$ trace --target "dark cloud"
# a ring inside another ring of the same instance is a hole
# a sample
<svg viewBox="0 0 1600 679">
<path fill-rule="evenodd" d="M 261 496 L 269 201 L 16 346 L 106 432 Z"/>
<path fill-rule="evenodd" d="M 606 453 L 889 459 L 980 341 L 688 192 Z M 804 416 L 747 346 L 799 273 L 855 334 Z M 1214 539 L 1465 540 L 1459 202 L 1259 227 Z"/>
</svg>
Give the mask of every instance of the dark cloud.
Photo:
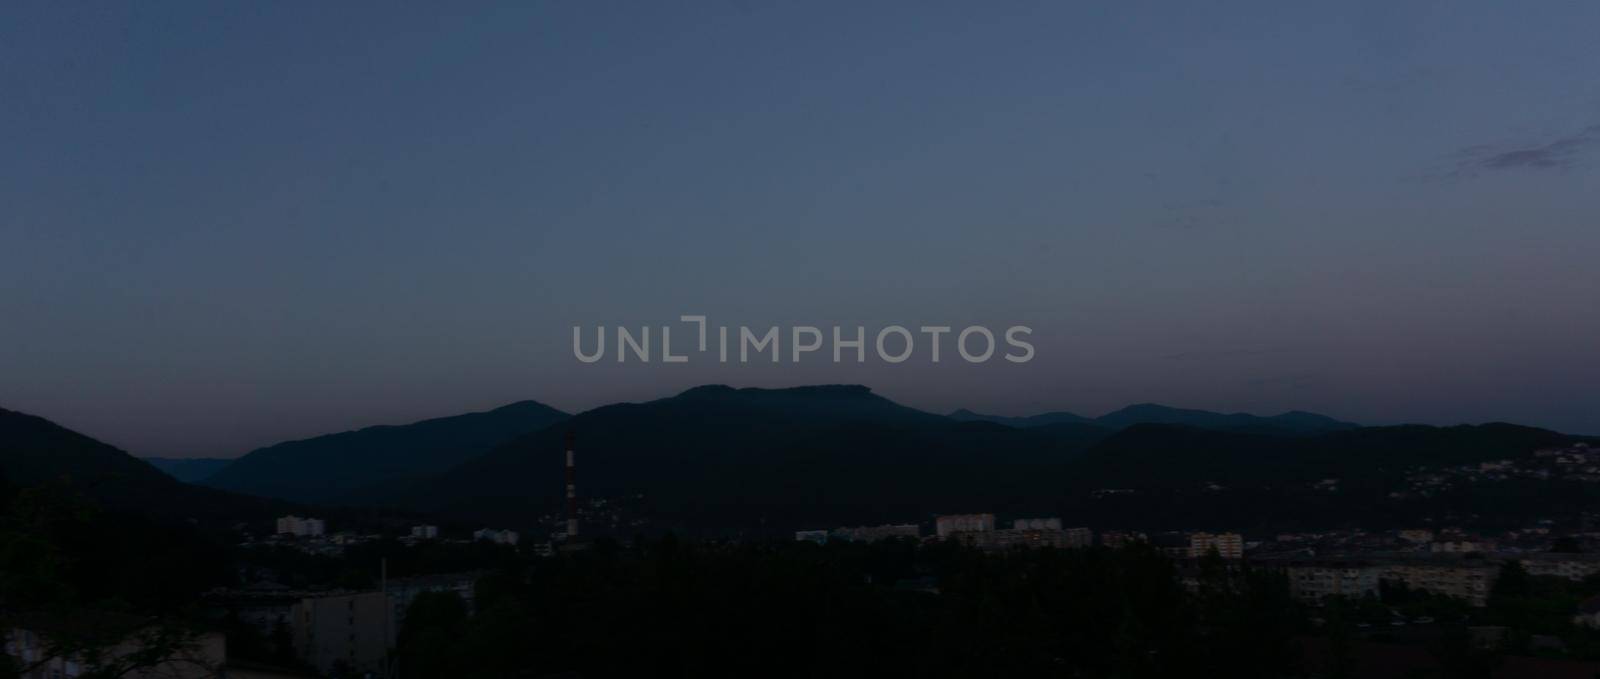
<svg viewBox="0 0 1600 679">
<path fill-rule="evenodd" d="M 1508 148 L 1504 145 L 1477 145 L 1460 151 L 1462 157 L 1455 175 L 1475 175 L 1478 171 L 1487 170 L 1493 171 L 1522 169 L 1531 170 L 1557 170 L 1570 168 L 1577 164 L 1585 153 L 1600 144 L 1600 125 L 1592 125 L 1579 132 L 1539 145 Z"/>
</svg>

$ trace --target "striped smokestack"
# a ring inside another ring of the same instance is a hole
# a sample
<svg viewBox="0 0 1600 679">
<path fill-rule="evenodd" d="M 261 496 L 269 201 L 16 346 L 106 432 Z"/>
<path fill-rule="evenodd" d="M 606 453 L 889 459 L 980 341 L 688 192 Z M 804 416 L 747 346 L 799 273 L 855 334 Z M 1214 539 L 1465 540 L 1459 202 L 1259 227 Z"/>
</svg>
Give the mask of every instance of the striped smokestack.
<svg viewBox="0 0 1600 679">
<path fill-rule="evenodd" d="M 569 430 L 566 436 L 566 487 L 567 509 L 567 537 L 570 541 L 578 536 L 578 507 L 576 489 L 575 440 L 575 434 Z"/>
</svg>

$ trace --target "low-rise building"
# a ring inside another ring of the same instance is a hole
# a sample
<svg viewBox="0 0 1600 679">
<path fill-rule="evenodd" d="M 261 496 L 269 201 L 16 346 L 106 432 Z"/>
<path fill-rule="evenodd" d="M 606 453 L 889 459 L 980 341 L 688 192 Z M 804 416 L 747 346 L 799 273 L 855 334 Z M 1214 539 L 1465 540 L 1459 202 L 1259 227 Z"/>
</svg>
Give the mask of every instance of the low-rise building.
<svg viewBox="0 0 1600 679">
<path fill-rule="evenodd" d="M 475 612 L 475 585 L 480 574 L 473 572 L 428 575 L 391 579 L 385 583 L 385 591 L 388 595 L 393 606 L 392 628 L 397 632 L 404 628 L 405 616 L 412 602 L 422 593 L 454 593 L 460 598 L 469 614 Z"/>
<path fill-rule="evenodd" d="M 1468 563 L 1401 562 L 1385 565 L 1380 575 L 1380 579 L 1404 584 L 1410 588 L 1463 599 L 1473 606 L 1482 607 L 1486 605 L 1488 596 L 1498 571 L 1496 565 L 1486 562 Z"/>
<path fill-rule="evenodd" d="M 1188 557 L 1193 558 L 1199 558 L 1205 556 L 1214 550 L 1224 559 L 1239 559 L 1243 557 L 1243 540 L 1241 535 L 1237 533 L 1218 533 L 1198 532 L 1189 535 Z"/>
<path fill-rule="evenodd" d="M 1074 527 L 1062 529 L 1063 537 L 1063 546 L 1069 548 L 1087 548 L 1093 546 L 1094 542 L 1094 535 L 1092 530 L 1087 527 Z"/>
<path fill-rule="evenodd" d="M 1309 562 L 1286 565 L 1285 570 L 1292 594 L 1306 603 L 1318 603 L 1330 596 L 1358 598 L 1368 596 L 1377 596 L 1382 570 L 1370 564 L 1358 562 Z"/>
<path fill-rule="evenodd" d="M 345 667 L 359 675 L 368 672 L 382 676 L 389 652 L 393 646 L 395 626 L 392 599 L 382 592 L 366 592 L 303 599 L 294 609 L 292 633 L 295 650 L 300 658 L 324 674 L 332 673 L 336 667 Z"/>
<path fill-rule="evenodd" d="M 952 534 L 952 538 L 973 546 L 988 550 L 1001 550 L 1025 547 L 1032 548 L 1059 548 L 1064 546 L 1064 536 L 1061 530 L 1005 529 L 992 531 L 971 531 Z"/>
<path fill-rule="evenodd" d="M 987 550 L 1003 550 L 1015 548 L 1079 548 L 1091 546 L 1093 538 L 1092 532 L 1087 528 L 1055 529 L 1018 529 L 1017 528 L 987 531 L 968 531 L 952 533 L 949 539 Z"/>
<path fill-rule="evenodd" d="M 1484 541 L 1463 540 L 1434 541 L 1430 546 L 1430 551 L 1437 553 L 1460 554 L 1493 552 L 1495 548 L 1493 543 Z"/>
<path fill-rule="evenodd" d="M 827 544 L 827 530 L 795 530 L 795 540 L 799 543 L 810 543 Z"/>
<path fill-rule="evenodd" d="M 204 597 L 207 604 L 245 624 L 253 626 L 263 638 L 272 638 L 279 628 L 292 629 L 294 606 L 301 600 L 309 596 L 321 596 L 331 592 L 296 590 L 274 582 L 261 582 L 242 588 L 230 589 L 218 588 L 206 593 Z"/>
<path fill-rule="evenodd" d="M 310 537 L 324 535 L 326 526 L 324 520 L 316 518 L 304 518 L 292 515 L 277 518 L 276 525 L 276 533 L 282 535 L 293 535 L 297 537 Z"/>
<path fill-rule="evenodd" d="M 518 544 L 520 537 L 516 530 L 485 528 L 475 531 L 473 535 L 474 540 L 484 540 L 500 544 L 504 544 L 514 546 Z"/>
<path fill-rule="evenodd" d="M 437 539 L 440 531 L 436 525 L 421 525 L 413 526 L 410 533 L 411 537 L 415 539 Z"/>
<path fill-rule="evenodd" d="M 888 524 L 878 526 L 844 527 L 835 529 L 829 533 L 829 539 L 866 543 L 870 543 L 888 539 L 901 538 L 920 539 L 920 527 L 916 524 Z"/>
<path fill-rule="evenodd" d="M 1017 519 L 1013 521 L 1013 529 L 1018 530 L 1062 530 L 1062 522 L 1060 518 L 1034 518 L 1032 519 Z"/>
<path fill-rule="evenodd" d="M 1133 531 L 1105 531 L 1101 537 L 1101 541 L 1104 546 L 1112 548 L 1118 548 L 1134 544 L 1143 543 L 1148 543 L 1149 539 L 1147 535 L 1141 532 Z"/>
<path fill-rule="evenodd" d="M 1153 534 L 1149 540 L 1149 544 L 1164 555 L 1174 559 L 1184 559 L 1190 556 L 1192 549 L 1192 542 L 1190 536 L 1180 532 L 1169 531 Z"/>
<path fill-rule="evenodd" d="M 946 539 L 956 533 L 991 531 L 995 530 L 995 518 L 993 514 L 985 513 L 983 514 L 946 515 L 936 517 L 936 533 L 939 538 Z"/>
<path fill-rule="evenodd" d="M 1404 529 L 1397 532 L 1397 537 L 1402 541 L 1414 544 L 1426 544 L 1432 542 L 1434 538 L 1434 531 L 1427 529 Z"/>
<path fill-rule="evenodd" d="M 1573 581 L 1581 581 L 1600 572 L 1600 556 L 1589 554 L 1564 554 L 1545 553 L 1523 555 L 1518 559 L 1530 575 L 1559 577 Z"/>
</svg>

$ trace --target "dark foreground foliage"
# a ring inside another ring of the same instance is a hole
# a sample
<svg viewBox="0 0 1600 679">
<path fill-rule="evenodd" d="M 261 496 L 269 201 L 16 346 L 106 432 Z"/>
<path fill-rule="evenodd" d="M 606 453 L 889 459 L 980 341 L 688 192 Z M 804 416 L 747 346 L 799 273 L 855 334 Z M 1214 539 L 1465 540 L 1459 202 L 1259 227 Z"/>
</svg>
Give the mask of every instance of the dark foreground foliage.
<svg viewBox="0 0 1600 679">
<path fill-rule="evenodd" d="M 406 677 L 510 676 L 579 671 L 585 676 L 1084 676 L 1167 677 L 1209 670 L 1234 676 L 1279 676 L 1294 672 L 1295 607 L 1281 576 L 1211 563 L 1199 573 L 1200 591 L 1186 593 L 1172 562 L 1149 550 L 1030 551 L 988 556 L 966 549 L 901 545 L 690 545 L 670 538 L 631 549 L 602 542 L 584 553 L 530 563 L 524 573 L 500 573 L 479 581 L 473 616 L 453 594 L 422 597 L 413 604 L 400 643 L 400 667 Z"/>
</svg>

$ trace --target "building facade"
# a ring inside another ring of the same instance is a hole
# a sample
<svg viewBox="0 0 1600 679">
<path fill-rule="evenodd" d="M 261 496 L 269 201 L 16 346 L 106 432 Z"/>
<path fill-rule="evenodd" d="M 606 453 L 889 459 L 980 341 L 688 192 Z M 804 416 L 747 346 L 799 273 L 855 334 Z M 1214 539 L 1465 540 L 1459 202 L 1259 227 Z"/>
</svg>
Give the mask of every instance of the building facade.
<svg viewBox="0 0 1600 679">
<path fill-rule="evenodd" d="M 1063 546 L 1069 548 L 1087 548 L 1093 546 L 1094 542 L 1094 535 L 1092 529 L 1085 527 L 1074 527 L 1062 529 L 1063 537 Z"/>
<path fill-rule="evenodd" d="M 1348 563 L 1327 562 L 1288 565 L 1285 570 L 1292 594 L 1303 602 L 1317 604 L 1327 597 L 1343 597 L 1358 598 L 1378 595 L 1382 571 L 1378 567 L 1363 563 Z"/>
<path fill-rule="evenodd" d="M 1243 540 L 1241 535 L 1237 533 L 1217 533 L 1197 532 L 1189 536 L 1188 558 L 1201 558 L 1214 549 L 1223 559 L 1239 559 L 1243 557 Z"/>
<path fill-rule="evenodd" d="M 994 531 L 995 527 L 995 518 L 993 514 L 979 514 L 949 515 L 936 517 L 936 535 L 942 539 L 947 539 L 954 533 Z"/>
<path fill-rule="evenodd" d="M 904 538 L 917 539 L 921 538 L 920 527 L 916 524 L 894 524 L 888 525 L 841 528 L 835 529 L 829 533 L 829 539 L 869 543 L 896 538 Z"/>
<path fill-rule="evenodd" d="M 977 531 L 953 531 L 947 539 L 987 550 L 1003 550 L 1017 548 L 1081 548 L 1091 546 L 1094 537 L 1089 528 L 1051 529 L 1012 528 L 999 530 Z"/>
<path fill-rule="evenodd" d="M 1062 522 L 1060 518 L 1035 518 L 1033 519 L 1017 519 L 1013 521 L 1013 529 L 1018 530 L 1062 530 Z"/>
<path fill-rule="evenodd" d="M 392 601 L 382 591 L 302 599 L 294 608 L 292 629 L 295 651 L 300 658 L 325 675 L 342 668 L 359 674 L 370 672 L 381 677 L 395 637 Z"/>
<path fill-rule="evenodd" d="M 1385 566 L 1380 576 L 1382 580 L 1405 584 L 1409 588 L 1463 599 L 1476 608 L 1485 606 L 1497 572 L 1497 567 L 1492 564 L 1403 563 Z"/>
<path fill-rule="evenodd" d="M 1530 575 L 1559 577 L 1573 581 L 1581 581 L 1600 572 L 1600 559 L 1594 555 L 1560 554 L 1545 553 L 1524 555 L 1519 560 Z"/>
</svg>

